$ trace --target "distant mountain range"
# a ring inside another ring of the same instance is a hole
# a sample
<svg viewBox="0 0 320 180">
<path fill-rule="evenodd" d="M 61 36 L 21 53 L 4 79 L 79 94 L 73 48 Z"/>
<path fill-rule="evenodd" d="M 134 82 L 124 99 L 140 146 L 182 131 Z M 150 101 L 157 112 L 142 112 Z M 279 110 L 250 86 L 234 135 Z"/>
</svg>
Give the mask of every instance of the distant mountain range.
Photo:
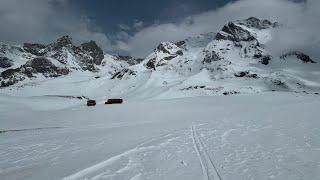
<svg viewBox="0 0 320 180">
<path fill-rule="evenodd" d="M 42 94 L 47 95 L 57 94 L 62 95 L 82 95 L 98 97 L 104 97 L 151 98 L 173 98 L 189 96 L 207 96 L 220 94 L 225 95 L 244 93 L 254 93 L 274 91 L 282 91 L 312 93 L 318 93 L 320 89 L 319 64 L 304 53 L 295 50 L 284 52 L 281 56 L 273 54 L 266 49 L 265 44 L 272 40 L 272 32 L 274 28 L 280 28 L 278 23 L 252 17 L 247 19 L 227 23 L 219 32 L 203 34 L 177 42 L 161 42 L 151 54 L 142 59 L 126 56 L 116 56 L 103 53 L 102 49 L 93 41 L 88 42 L 77 46 L 73 44 L 72 40 L 69 36 L 65 36 L 48 45 L 26 43 L 21 46 L 15 46 L 0 44 L 0 92 L 11 94 L 21 91 L 28 95 Z M 51 88 L 55 86 L 60 87 L 59 90 Z"/>
</svg>

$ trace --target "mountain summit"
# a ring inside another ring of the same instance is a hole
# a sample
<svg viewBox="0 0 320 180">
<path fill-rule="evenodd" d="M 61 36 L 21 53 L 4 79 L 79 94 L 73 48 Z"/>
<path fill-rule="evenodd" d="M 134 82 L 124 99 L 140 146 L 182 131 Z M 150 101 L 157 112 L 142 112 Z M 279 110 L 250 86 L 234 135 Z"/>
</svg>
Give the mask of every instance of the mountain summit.
<svg viewBox="0 0 320 180">
<path fill-rule="evenodd" d="M 102 96 L 109 94 L 131 98 L 165 98 L 191 96 L 205 96 L 217 94 L 260 93 L 258 92 L 274 91 L 315 92 L 319 90 L 319 83 L 312 73 L 318 65 L 309 65 L 317 62 L 302 52 L 292 50 L 284 53 L 280 56 L 271 53 L 265 45 L 272 40 L 272 32 L 275 28 L 279 28 L 279 23 L 252 17 L 247 19 L 230 22 L 223 26 L 219 32 L 212 32 L 188 38 L 178 42 L 163 42 L 158 45 L 151 54 L 142 59 L 135 58 L 128 56 L 115 56 L 103 53 L 102 49 L 93 41 L 88 42 L 77 46 L 73 44 L 72 39 L 68 36 L 64 36 L 52 43 L 47 45 L 26 43 L 22 46 L 11 46 L 2 44 L 0 51 L 0 81 L 4 91 L 10 91 L 6 87 L 28 89 L 30 85 L 44 89 L 44 94 L 53 94 L 52 90 L 47 90 L 48 81 L 61 84 L 69 90 L 60 93 Z M 77 88 L 72 87 L 77 82 Z"/>
</svg>

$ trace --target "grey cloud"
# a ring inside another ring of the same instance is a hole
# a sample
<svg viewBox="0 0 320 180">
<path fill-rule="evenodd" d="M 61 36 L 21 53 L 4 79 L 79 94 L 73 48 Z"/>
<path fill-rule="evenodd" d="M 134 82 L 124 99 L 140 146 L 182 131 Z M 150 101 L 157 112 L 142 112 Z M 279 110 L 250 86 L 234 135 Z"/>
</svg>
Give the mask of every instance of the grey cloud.
<svg viewBox="0 0 320 180">
<path fill-rule="evenodd" d="M 120 24 L 118 25 L 121 30 L 126 31 L 130 31 L 131 29 L 128 25 L 122 24 Z"/>
<path fill-rule="evenodd" d="M 266 46 L 276 54 L 289 49 L 301 50 L 310 54 L 314 57 L 319 57 L 320 41 L 320 37 L 318 31 L 320 27 L 320 0 L 240 0 L 226 5 L 218 9 L 187 17 L 177 22 L 161 24 L 155 22 L 153 25 L 146 26 L 144 22 L 137 20 L 133 22 L 132 27 L 127 27 L 137 31 L 136 33 L 123 31 L 113 34 L 111 41 L 108 37 L 108 34 L 103 33 L 102 30 L 83 14 L 70 7 L 69 0 L 0 0 L 0 41 L 13 43 L 34 42 L 41 42 L 46 43 L 51 41 L 62 35 L 69 34 L 78 42 L 90 40 L 95 40 L 108 52 L 122 52 L 130 54 L 134 56 L 142 57 L 151 52 L 153 48 L 163 41 L 178 41 L 190 36 L 210 32 L 217 32 L 226 22 L 234 20 L 247 18 L 253 16 L 269 19 L 273 21 L 279 21 L 283 26 L 273 32 L 274 39 Z"/>
<path fill-rule="evenodd" d="M 134 28 L 139 29 L 142 27 L 143 27 L 144 23 L 143 21 L 135 20 L 133 26 Z"/>
<path fill-rule="evenodd" d="M 11 43 L 38 42 L 47 43 L 63 35 L 70 34 L 77 42 L 86 41 L 90 39 L 97 40 L 99 44 L 106 49 L 110 48 L 111 44 L 107 36 L 99 31 L 99 28 L 91 23 L 89 19 L 83 14 L 79 14 L 68 5 L 68 0 L 0 0 L 0 42 Z"/>
</svg>

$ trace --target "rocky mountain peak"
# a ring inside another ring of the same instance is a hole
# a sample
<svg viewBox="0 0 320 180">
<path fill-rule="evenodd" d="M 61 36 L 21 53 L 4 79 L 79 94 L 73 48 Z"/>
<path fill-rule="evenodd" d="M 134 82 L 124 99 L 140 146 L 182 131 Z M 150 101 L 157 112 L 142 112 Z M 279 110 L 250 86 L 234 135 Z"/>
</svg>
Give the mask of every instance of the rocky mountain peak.
<svg viewBox="0 0 320 180">
<path fill-rule="evenodd" d="M 230 94 L 279 90 L 284 91 L 298 91 L 308 86 L 299 77 L 295 77 L 280 69 L 287 62 L 293 60 L 306 63 L 316 63 L 308 55 L 297 51 L 290 51 L 280 57 L 266 48 L 267 44 L 272 38 L 271 28 L 277 27 L 277 23 L 253 17 L 247 19 L 230 22 L 223 26 L 218 33 L 212 32 L 190 37 L 178 42 L 162 42 L 144 59 L 140 59 L 129 56 L 116 56 L 105 54 L 95 41 L 85 42 L 78 46 L 72 43 L 72 38 L 68 36 L 63 36 L 53 43 L 46 45 L 25 43 L 22 48 L 18 46 L 0 46 L 0 87 L 10 86 L 22 81 L 28 82 L 41 78 L 51 78 L 66 75 L 72 77 L 75 70 L 77 74 L 83 71 L 100 72 L 88 78 L 93 80 L 102 78 L 108 83 L 115 80 L 110 88 L 106 85 L 108 91 L 115 92 L 114 87 L 119 85 L 124 92 L 128 89 L 134 91 L 145 83 L 152 82 L 147 86 L 156 89 L 163 88 L 163 92 L 186 93 L 201 95 L 222 94 L 226 95 Z M 299 65 L 299 63 L 294 63 L 287 67 Z M 279 61 L 282 61 L 281 67 L 277 67 Z M 308 64 L 300 66 L 308 68 Z M 24 85 L 28 83 L 20 83 Z"/>
<path fill-rule="evenodd" d="M 216 40 L 228 40 L 236 42 L 245 41 L 250 41 L 255 40 L 255 37 L 247 30 L 233 22 L 229 22 L 228 24 L 224 26 L 220 32 L 218 32 L 216 36 Z"/>
<path fill-rule="evenodd" d="M 89 42 L 81 44 L 80 46 L 82 50 L 88 54 L 93 58 L 94 62 L 96 65 L 100 65 L 104 57 L 104 54 L 102 49 L 97 45 L 95 41 L 89 41 Z"/>
<path fill-rule="evenodd" d="M 155 50 L 155 52 L 160 52 L 168 54 L 176 54 L 180 49 L 177 45 L 171 42 L 163 42 L 159 44 Z"/>
<path fill-rule="evenodd" d="M 23 49 L 27 52 L 37 56 L 41 56 L 44 55 L 45 51 L 44 53 L 44 49 L 46 48 L 46 45 L 40 44 L 24 43 L 23 45 Z"/>
<path fill-rule="evenodd" d="M 59 37 L 54 44 L 55 47 L 58 48 L 65 47 L 69 45 L 70 45 L 74 44 L 72 42 L 72 38 L 70 36 L 66 35 L 64 37 L 63 35 L 60 39 Z"/>
<path fill-rule="evenodd" d="M 22 48 L 18 51 L 13 53 L 10 48 L 6 48 L 0 55 L 0 70 L 4 69 L 0 75 L 1 86 L 8 86 L 14 84 L 27 78 L 31 78 L 36 77 L 37 74 L 41 74 L 46 77 L 55 77 L 67 74 L 73 70 L 96 71 L 98 70 L 97 65 L 101 65 L 104 55 L 103 50 L 94 41 L 90 41 L 77 46 L 73 45 L 71 36 L 63 36 L 52 43 L 48 45 L 33 43 L 24 43 Z M 14 61 L 6 57 L 12 57 L 13 55 L 25 60 L 19 64 L 14 66 Z"/>
<path fill-rule="evenodd" d="M 259 30 L 277 27 L 278 23 L 273 23 L 268 20 L 263 20 L 253 17 L 251 17 L 245 20 L 240 20 L 232 22 L 230 22 L 223 27 L 221 31 L 217 33 L 216 38 L 216 40 L 228 40 L 236 42 L 245 41 L 252 41 L 256 39 L 255 35 L 248 30 L 249 29 L 255 29 Z"/>
<path fill-rule="evenodd" d="M 238 24 L 243 25 L 249 28 L 255 28 L 260 30 L 262 29 L 266 29 L 274 27 L 275 27 L 279 24 L 277 22 L 273 23 L 271 21 L 264 19 L 262 20 L 255 17 L 251 17 L 245 20 L 239 21 L 238 22 L 237 20 Z"/>
<path fill-rule="evenodd" d="M 163 66 L 167 64 L 169 63 L 167 62 L 179 56 L 183 56 L 183 49 L 181 48 L 183 44 L 181 43 L 180 45 L 176 43 L 168 42 L 163 42 L 159 44 L 152 54 L 147 57 L 146 59 L 146 63 L 144 63 L 147 68 L 150 69 L 156 70 L 156 67 Z"/>
</svg>

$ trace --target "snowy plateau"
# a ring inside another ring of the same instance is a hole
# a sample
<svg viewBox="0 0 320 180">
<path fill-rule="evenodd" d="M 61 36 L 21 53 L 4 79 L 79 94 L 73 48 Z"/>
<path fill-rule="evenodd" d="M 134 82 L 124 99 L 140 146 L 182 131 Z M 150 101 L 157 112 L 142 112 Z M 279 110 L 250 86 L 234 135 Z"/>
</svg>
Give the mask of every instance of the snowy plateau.
<svg viewBox="0 0 320 180">
<path fill-rule="evenodd" d="M 219 32 L 211 32 L 187 38 L 178 42 L 162 42 L 147 56 L 143 58 L 106 54 L 93 40 L 76 46 L 70 36 L 64 36 L 48 45 L 27 43 L 20 45 L 0 44 L 0 179 L 7 180 L 15 179 L 28 180 L 61 179 L 66 180 L 83 179 L 132 180 L 185 179 L 196 180 L 200 179 L 209 180 L 320 180 L 320 62 L 301 51 L 290 49 L 280 54 L 271 51 L 268 46 L 281 23 L 273 22 L 252 17 L 244 20 L 229 22 L 223 26 Z M 108 98 L 124 98 L 124 103 L 120 105 L 104 105 Z M 93 107 L 86 107 L 87 99 L 97 100 L 97 105 Z"/>
</svg>

